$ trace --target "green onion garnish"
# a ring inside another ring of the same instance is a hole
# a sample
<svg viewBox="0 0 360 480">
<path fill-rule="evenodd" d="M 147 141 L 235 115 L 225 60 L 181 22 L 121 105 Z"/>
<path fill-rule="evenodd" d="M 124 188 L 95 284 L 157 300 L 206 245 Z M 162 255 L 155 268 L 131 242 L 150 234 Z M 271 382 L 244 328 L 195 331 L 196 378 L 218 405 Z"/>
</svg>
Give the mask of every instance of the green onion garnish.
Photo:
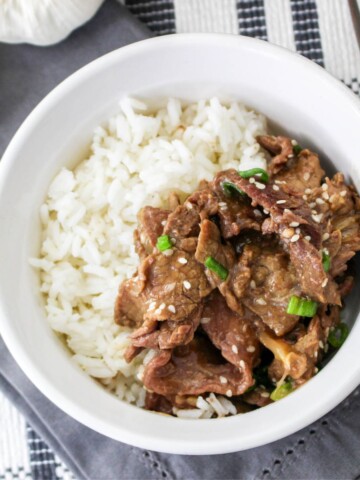
<svg viewBox="0 0 360 480">
<path fill-rule="evenodd" d="M 290 299 L 287 309 L 287 314 L 298 315 L 304 317 L 312 317 L 316 314 L 317 308 L 317 304 L 315 301 L 309 300 L 293 295 Z"/>
<path fill-rule="evenodd" d="M 261 182 L 267 183 L 269 179 L 269 177 L 268 173 L 264 170 L 260 168 L 254 168 L 247 170 L 243 171 L 239 171 L 238 173 L 242 178 L 247 179 L 254 176 L 258 177 Z"/>
<path fill-rule="evenodd" d="M 223 181 L 222 186 L 224 193 L 230 196 L 234 193 L 237 193 L 243 196 L 246 195 L 245 193 L 234 184 L 230 182 L 224 182 Z"/>
<path fill-rule="evenodd" d="M 169 236 L 167 235 L 161 235 L 163 236 L 159 236 L 157 240 L 156 246 L 159 251 L 162 252 L 171 248 L 172 248 L 173 245 Z"/>
<path fill-rule="evenodd" d="M 337 348 L 341 347 L 342 345 L 345 341 L 349 333 L 348 326 L 344 323 L 343 322 L 338 325 L 332 330 L 330 332 L 328 338 L 328 343 L 334 347 Z"/>
<path fill-rule="evenodd" d="M 228 275 L 228 271 L 223 265 L 218 262 L 212 257 L 207 257 L 205 261 L 205 266 L 210 270 L 217 274 L 217 275 L 220 279 L 224 281 L 227 279 Z"/>
<path fill-rule="evenodd" d="M 272 392 L 270 396 L 270 400 L 276 401 L 280 400 L 285 397 L 290 393 L 292 392 L 293 388 L 291 382 L 284 382 L 283 384 L 279 386 L 274 390 Z"/>
<path fill-rule="evenodd" d="M 293 151 L 295 155 L 299 155 L 299 153 L 304 149 L 299 145 L 297 144 L 293 146 Z"/>
<path fill-rule="evenodd" d="M 324 271 L 327 272 L 329 271 L 331 266 L 331 262 L 330 255 L 324 252 L 323 251 L 322 258 L 322 262 Z"/>
</svg>

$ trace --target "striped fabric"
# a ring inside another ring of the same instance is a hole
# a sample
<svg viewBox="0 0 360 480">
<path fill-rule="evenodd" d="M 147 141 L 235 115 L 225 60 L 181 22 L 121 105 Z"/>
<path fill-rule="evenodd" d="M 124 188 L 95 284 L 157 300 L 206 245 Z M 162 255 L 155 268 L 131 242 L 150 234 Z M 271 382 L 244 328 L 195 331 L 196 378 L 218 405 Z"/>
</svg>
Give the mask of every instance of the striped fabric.
<svg viewBox="0 0 360 480">
<path fill-rule="evenodd" d="M 347 0 L 118 0 L 126 5 L 135 16 L 157 35 L 176 33 L 205 32 L 240 34 L 265 40 L 297 52 L 323 66 L 332 74 L 344 82 L 356 94 L 360 95 L 360 56 Z M 44 480 L 74 480 L 73 475 L 51 450 L 14 409 L 0 394 L 1 419 L 6 419 L 0 426 L 0 465 L 0 480 L 21 480 L 25 479 Z"/>
<path fill-rule="evenodd" d="M 332 74 L 341 80 L 360 96 L 360 56 L 347 0 L 121 0 L 129 9 L 157 35 L 194 32 L 210 32 L 239 34 L 262 39 L 295 51 L 323 66 Z"/>
</svg>

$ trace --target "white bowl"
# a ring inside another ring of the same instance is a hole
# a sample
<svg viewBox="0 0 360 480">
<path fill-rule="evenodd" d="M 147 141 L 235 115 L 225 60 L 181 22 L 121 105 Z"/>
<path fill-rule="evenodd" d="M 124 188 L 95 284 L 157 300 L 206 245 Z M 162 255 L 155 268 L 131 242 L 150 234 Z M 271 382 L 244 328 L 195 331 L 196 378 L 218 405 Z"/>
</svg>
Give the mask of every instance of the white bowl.
<svg viewBox="0 0 360 480">
<path fill-rule="evenodd" d="M 80 422 L 105 435 L 136 446 L 166 452 L 186 454 L 210 454 L 230 452 L 258 446 L 278 439 L 292 433 L 319 418 L 345 398 L 360 382 L 360 363 L 358 359 L 358 347 L 360 336 L 360 321 L 355 321 L 359 311 L 359 300 L 354 294 L 347 305 L 346 318 L 353 326 L 347 341 L 325 368 L 302 388 L 279 402 L 247 414 L 216 420 L 186 420 L 158 415 L 124 403 L 105 391 L 72 363 L 47 323 L 39 295 L 37 277 L 28 264 L 28 257 L 36 255 L 39 244 L 39 229 L 38 212 L 52 178 L 62 165 L 72 165 L 86 150 L 93 128 L 117 110 L 117 100 L 125 94 L 152 98 L 170 95 L 190 100 L 217 95 L 223 98 L 235 98 L 265 114 L 277 127 L 298 139 L 303 145 L 312 146 L 328 158 L 360 188 L 359 157 L 360 103 L 348 89 L 315 64 L 295 54 L 263 42 L 243 37 L 215 35 L 177 35 L 147 40 L 115 51 L 97 60 L 71 76 L 46 97 L 27 119 L 12 140 L 0 165 L 0 327 L 4 340 L 22 369 L 37 387 L 55 404 Z"/>
</svg>

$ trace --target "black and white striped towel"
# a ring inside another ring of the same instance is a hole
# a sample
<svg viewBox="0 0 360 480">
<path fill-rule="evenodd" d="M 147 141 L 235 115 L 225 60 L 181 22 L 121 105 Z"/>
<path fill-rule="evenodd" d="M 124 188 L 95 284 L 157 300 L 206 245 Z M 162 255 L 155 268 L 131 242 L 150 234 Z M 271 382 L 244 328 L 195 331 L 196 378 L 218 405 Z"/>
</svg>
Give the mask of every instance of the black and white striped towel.
<svg viewBox="0 0 360 480">
<path fill-rule="evenodd" d="M 142 22 L 157 35 L 191 32 L 210 32 L 238 34 L 259 38 L 298 52 L 321 65 L 351 88 L 355 94 L 360 95 L 360 54 L 347 0 L 119 0 Z M 72 474 L 43 441 L 0 393 L 0 480 L 26 479 L 45 480 L 70 480 L 74 478 Z M 300 448 L 303 444 L 303 440 L 299 440 Z M 106 2 L 102 9 L 108 8 Z M 339 478 L 334 472 L 334 478 Z"/>
</svg>

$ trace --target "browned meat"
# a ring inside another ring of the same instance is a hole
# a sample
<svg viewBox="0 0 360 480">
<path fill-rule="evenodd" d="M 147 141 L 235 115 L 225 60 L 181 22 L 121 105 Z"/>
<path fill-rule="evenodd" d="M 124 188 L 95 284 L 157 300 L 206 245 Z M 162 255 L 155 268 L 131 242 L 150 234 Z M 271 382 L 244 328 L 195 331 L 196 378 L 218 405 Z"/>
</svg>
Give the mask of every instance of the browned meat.
<svg viewBox="0 0 360 480">
<path fill-rule="evenodd" d="M 162 413 L 166 414 L 171 415 L 173 410 L 173 406 L 171 402 L 165 397 L 156 393 L 152 392 L 146 392 L 145 403 L 145 409 Z"/>
<path fill-rule="evenodd" d="M 137 347 L 157 349 L 171 349 L 176 347 L 176 346 L 188 344 L 193 338 L 195 331 L 199 325 L 203 308 L 201 305 L 191 312 L 189 316 L 182 320 L 176 321 L 171 321 L 171 320 L 160 322 L 160 326 L 157 322 L 144 322 L 143 326 L 137 330 L 131 335 L 133 347 Z M 147 324 L 151 327 L 147 329 L 143 327 Z M 159 329 L 155 329 L 158 325 Z"/>
<path fill-rule="evenodd" d="M 228 307 L 223 297 L 215 290 L 207 299 L 203 311 L 201 325 L 213 344 L 220 350 L 223 357 L 231 363 L 244 371 L 247 370 L 251 376 L 252 367 L 258 363 L 260 351 L 260 345 L 255 333 L 252 323 L 253 318 L 249 312 L 244 316 L 240 316 Z"/>
<path fill-rule="evenodd" d="M 272 159 L 268 168 L 269 168 L 270 173 L 275 174 L 282 169 L 283 165 L 287 163 L 289 159 L 294 156 L 293 151 L 293 146 L 291 141 L 288 137 L 263 135 L 264 136 L 258 136 L 257 140 L 260 145 L 269 152 L 275 155 Z"/>
<path fill-rule="evenodd" d="M 270 392 L 269 392 L 262 386 L 260 386 L 255 388 L 255 389 L 245 393 L 242 397 L 245 402 L 251 405 L 254 405 L 258 407 L 263 407 L 268 405 L 273 402 L 270 398 Z"/>
<path fill-rule="evenodd" d="M 179 246 L 177 242 L 184 238 L 193 237 L 197 237 L 199 233 L 199 225 L 200 219 L 198 210 L 191 205 L 193 204 L 188 203 L 178 206 L 169 216 L 166 224 L 164 228 L 164 234 L 169 235 L 174 242 L 176 246 Z"/>
<path fill-rule="evenodd" d="M 138 216 L 138 227 L 135 232 L 136 246 L 137 252 L 141 258 L 152 253 L 158 238 L 163 232 L 166 221 L 170 213 L 170 211 L 152 207 L 146 206 L 139 211 Z"/>
<path fill-rule="evenodd" d="M 212 257 L 229 271 L 233 265 L 235 260 L 235 256 L 232 247 L 228 244 L 222 244 L 219 230 L 215 224 L 209 220 L 206 219 L 201 222 L 200 231 L 195 257 L 198 262 L 204 264 L 208 257 Z M 206 268 L 206 274 L 209 281 L 214 288 L 223 282 L 217 274 Z"/>
<path fill-rule="evenodd" d="M 292 295 L 300 295 L 300 289 L 296 271 L 291 263 L 288 255 L 278 246 L 275 244 L 272 246 L 262 247 L 255 245 L 246 245 L 239 262 L 244 261 L 250 270 L 251 279 L 241 300 L 243 304 L 261 318 L 263 322 L 273 330 L 277 336 L 281 336 L 292 330 L 298 321 L 297 315 L 290 315 L 286 313 L 287 306 Z"/>
<path fill-rule="evenodd" d="M 249 195 L 254 206 L 260 205 L 270 213 L 273 227 L 280 237 L 284 245 L 288 248 L 291 261 L 295 267 L 302 292 L 314 299 L 324 303 L 340 304 L 341 302 L 336 285 L 331 276 L 325 273 L 322 266 L 322 255 L 320 251 L 322 233 L 320 225 L 316 222 L 310 209 L 303 199 L 286 194 L 279 185 L 266 184 L 260 184 L 256 181 L 252 183 L 240 177 L 234 169 L 218 173 L 217 178 L 221 178 L 232 182 Z"/>
<path fill-rule="evenodd" d="M 304 195 L 305 190 L 312 189 L 319 187 L 322 179 L 324 177 L 325 173 L 321 167 L 318 155 L 317 155 L 309 150 L 302 150 L 298 156 L 287 163 L 289 164 L 273 177 L 277 182 L 281 182 L 282 189 L 288 193 L 295 195 Z"/>
<path fill-rule="evenodd" d="M 198 337 L 186 346 L 178 347 L 171 351 L 162 351 L 147 364 L 144 373 L 143 382 L 146 388 L 162 395 L 198 395 L 208 392 L 212 392 L 229 396 L 243 394 L 253 383 L 252 376 L 229 363 L 225 363 L 208 340 Z"/>
<path fill-rule="evenodd" d="M 138 276 L 123 283 L 120 288 L 115 309 L 115 321 L 121 325 L 140 326 L 143 320 L 180 320 L 188 316 L 198 305 L 201 299 L 209 294 L 211 289 L 204 272 L 204 267 L 193 258 L 191 254 L 174 249 L 172 255 L 168 256 L 161 253 L 152 254 L 145 259 L 140 266 Z"/>
</svg>

